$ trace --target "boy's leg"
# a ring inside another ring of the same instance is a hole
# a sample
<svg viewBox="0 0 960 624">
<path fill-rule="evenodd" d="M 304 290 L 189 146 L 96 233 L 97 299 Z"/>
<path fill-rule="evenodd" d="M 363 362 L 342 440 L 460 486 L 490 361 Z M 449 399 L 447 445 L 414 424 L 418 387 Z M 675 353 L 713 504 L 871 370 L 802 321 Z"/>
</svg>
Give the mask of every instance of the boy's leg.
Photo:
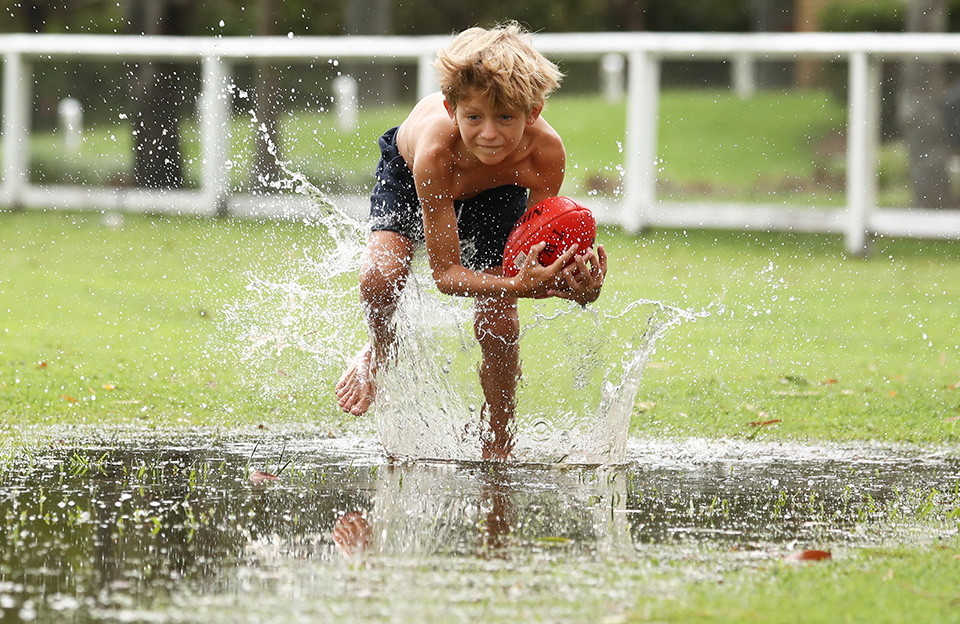
<svg viewBox="0 0 960 624">
<path fill-rule="evenodd" d="M 374 231 L 369 234 L 360 272 L 360 291 L 362 304 L 370 338 L 369 343 L 359 351 L 337 384 L 335 392 L 342 411 L 357 415 L 365 413 L 374 401 L 376 390 L 376 371 L 387 361 L 395 339 L 394 312 L 402 290 L 405 285 L 414 249 L 412 241 L 404 236 L 391 231 Z"/>
<path fill-rule="evenodd" d="M 519 321 L 516 298 L 477 298 L 475 313 L 475 333 L 481 348 L 482 359 L 479 368 L 480 380 L 485 399 L 485 406 L 493 439 L 484 440 L 483 459 L 506 459 L 511 453 L 513 442 L 510 426 L 514 415 L 516 388 L 520 373 L 519 350 Z"/>
</svg>

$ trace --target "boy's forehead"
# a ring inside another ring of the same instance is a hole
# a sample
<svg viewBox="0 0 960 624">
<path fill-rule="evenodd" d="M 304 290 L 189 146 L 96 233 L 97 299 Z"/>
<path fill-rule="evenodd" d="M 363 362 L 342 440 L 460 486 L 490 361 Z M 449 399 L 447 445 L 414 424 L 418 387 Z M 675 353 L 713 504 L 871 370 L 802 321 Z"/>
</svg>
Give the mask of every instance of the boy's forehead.
<svg viewBox="0 0 960 624">
<path fill-rule="evenodd" d="M 469 90 L 462 95 L 457 104 L 458 108 L 463 109 L 484 110 L 498 112 L 523 112 L 523 106 L 509 107 L 498 105 L 490 95 L 476 90 Z"/>
</svg>

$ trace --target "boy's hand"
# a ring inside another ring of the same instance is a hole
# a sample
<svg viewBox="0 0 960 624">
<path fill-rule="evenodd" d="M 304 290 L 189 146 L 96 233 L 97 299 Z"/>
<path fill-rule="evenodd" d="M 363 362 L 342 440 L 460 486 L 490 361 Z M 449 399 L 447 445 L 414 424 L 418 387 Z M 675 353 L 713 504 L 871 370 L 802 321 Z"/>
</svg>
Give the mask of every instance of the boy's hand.
<svg viewBox="0 0 960 624">
<path fill-rule="evenodd" d="M 572 260 L 577 248 L 576 244 L 559 256 L 554 262 L 547 266 L 541 265 L 537 259 L 546 246 L 547 242 L 540 242 L 530 248 L 527 257 L 516 278 L 522 290 L 518 296 L 525 297 L 540 297 L 551 296 L 556 289 L 566 288 L 566 282 L 563 272 L 563 267 Z"/>
<path fill-rule="evenodd" d="M 572 300 L 582 305 L 594 302 L 599 297 L 607 270 L 607 258 L 604 247 L 600 244 L 596 250 L 590 249 L 584 255 L 574 257 L 572 262 L 560 271 L 565 285 L 562 288 L 548 291 L 548 295 Z"/>
</svg>

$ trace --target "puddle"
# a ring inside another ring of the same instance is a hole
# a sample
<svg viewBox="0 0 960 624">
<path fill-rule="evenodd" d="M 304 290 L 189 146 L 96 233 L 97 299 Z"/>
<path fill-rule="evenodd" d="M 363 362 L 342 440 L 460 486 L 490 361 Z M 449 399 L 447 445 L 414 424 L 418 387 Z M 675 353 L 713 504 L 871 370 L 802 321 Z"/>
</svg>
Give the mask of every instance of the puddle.
<svg viewBox="0 0 960 624">
<path fill-rule="evenodd" d="M 923 545 L 956 534 L 960 483 L 960 457 L 942 450 L 790 445 L 708 441 L 665 442 L 629 441 L 626 464 L 615 467 L 570 467 L 429 462 L 389 463 L 373 440 L 328 438 L 305 431 L 225 435 L 213 432 L 149 437 L 138 433 L 46 439 L 7 453 L 0 465 L 0 515 L 4 523 L 0 572 L 2 621 L 287 622 L 345 618 L 402 621 L 516 620 L 528 610 L 541 620 L 589 621 L 630 608 L 640 595 L 676 592 L 685 581 L 709 578 L 739 566 L 782 560 L 787 553 L 806 548 L 830 549 L 837 559 L 858 548 L 892 543 Z M 254 484 L 254 469 L 280 476 Z"/>
</svg>

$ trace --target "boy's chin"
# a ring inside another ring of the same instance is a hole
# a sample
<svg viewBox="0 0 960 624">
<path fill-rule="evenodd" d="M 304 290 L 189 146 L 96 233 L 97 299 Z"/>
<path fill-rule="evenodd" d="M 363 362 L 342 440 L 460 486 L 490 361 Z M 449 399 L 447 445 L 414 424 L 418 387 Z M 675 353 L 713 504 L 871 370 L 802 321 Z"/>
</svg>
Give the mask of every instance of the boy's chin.
<svg viewBox="0 0 960 624">
<path fill-rule="evenodd" d="M 491 152 L 483 150 L 473 150 L 473 156 L 483 164 L 490 166 L 499 164 L 504 161 L 509 153 L 508 151 L 504 150 L 491 153 Z"/>
</svg>

